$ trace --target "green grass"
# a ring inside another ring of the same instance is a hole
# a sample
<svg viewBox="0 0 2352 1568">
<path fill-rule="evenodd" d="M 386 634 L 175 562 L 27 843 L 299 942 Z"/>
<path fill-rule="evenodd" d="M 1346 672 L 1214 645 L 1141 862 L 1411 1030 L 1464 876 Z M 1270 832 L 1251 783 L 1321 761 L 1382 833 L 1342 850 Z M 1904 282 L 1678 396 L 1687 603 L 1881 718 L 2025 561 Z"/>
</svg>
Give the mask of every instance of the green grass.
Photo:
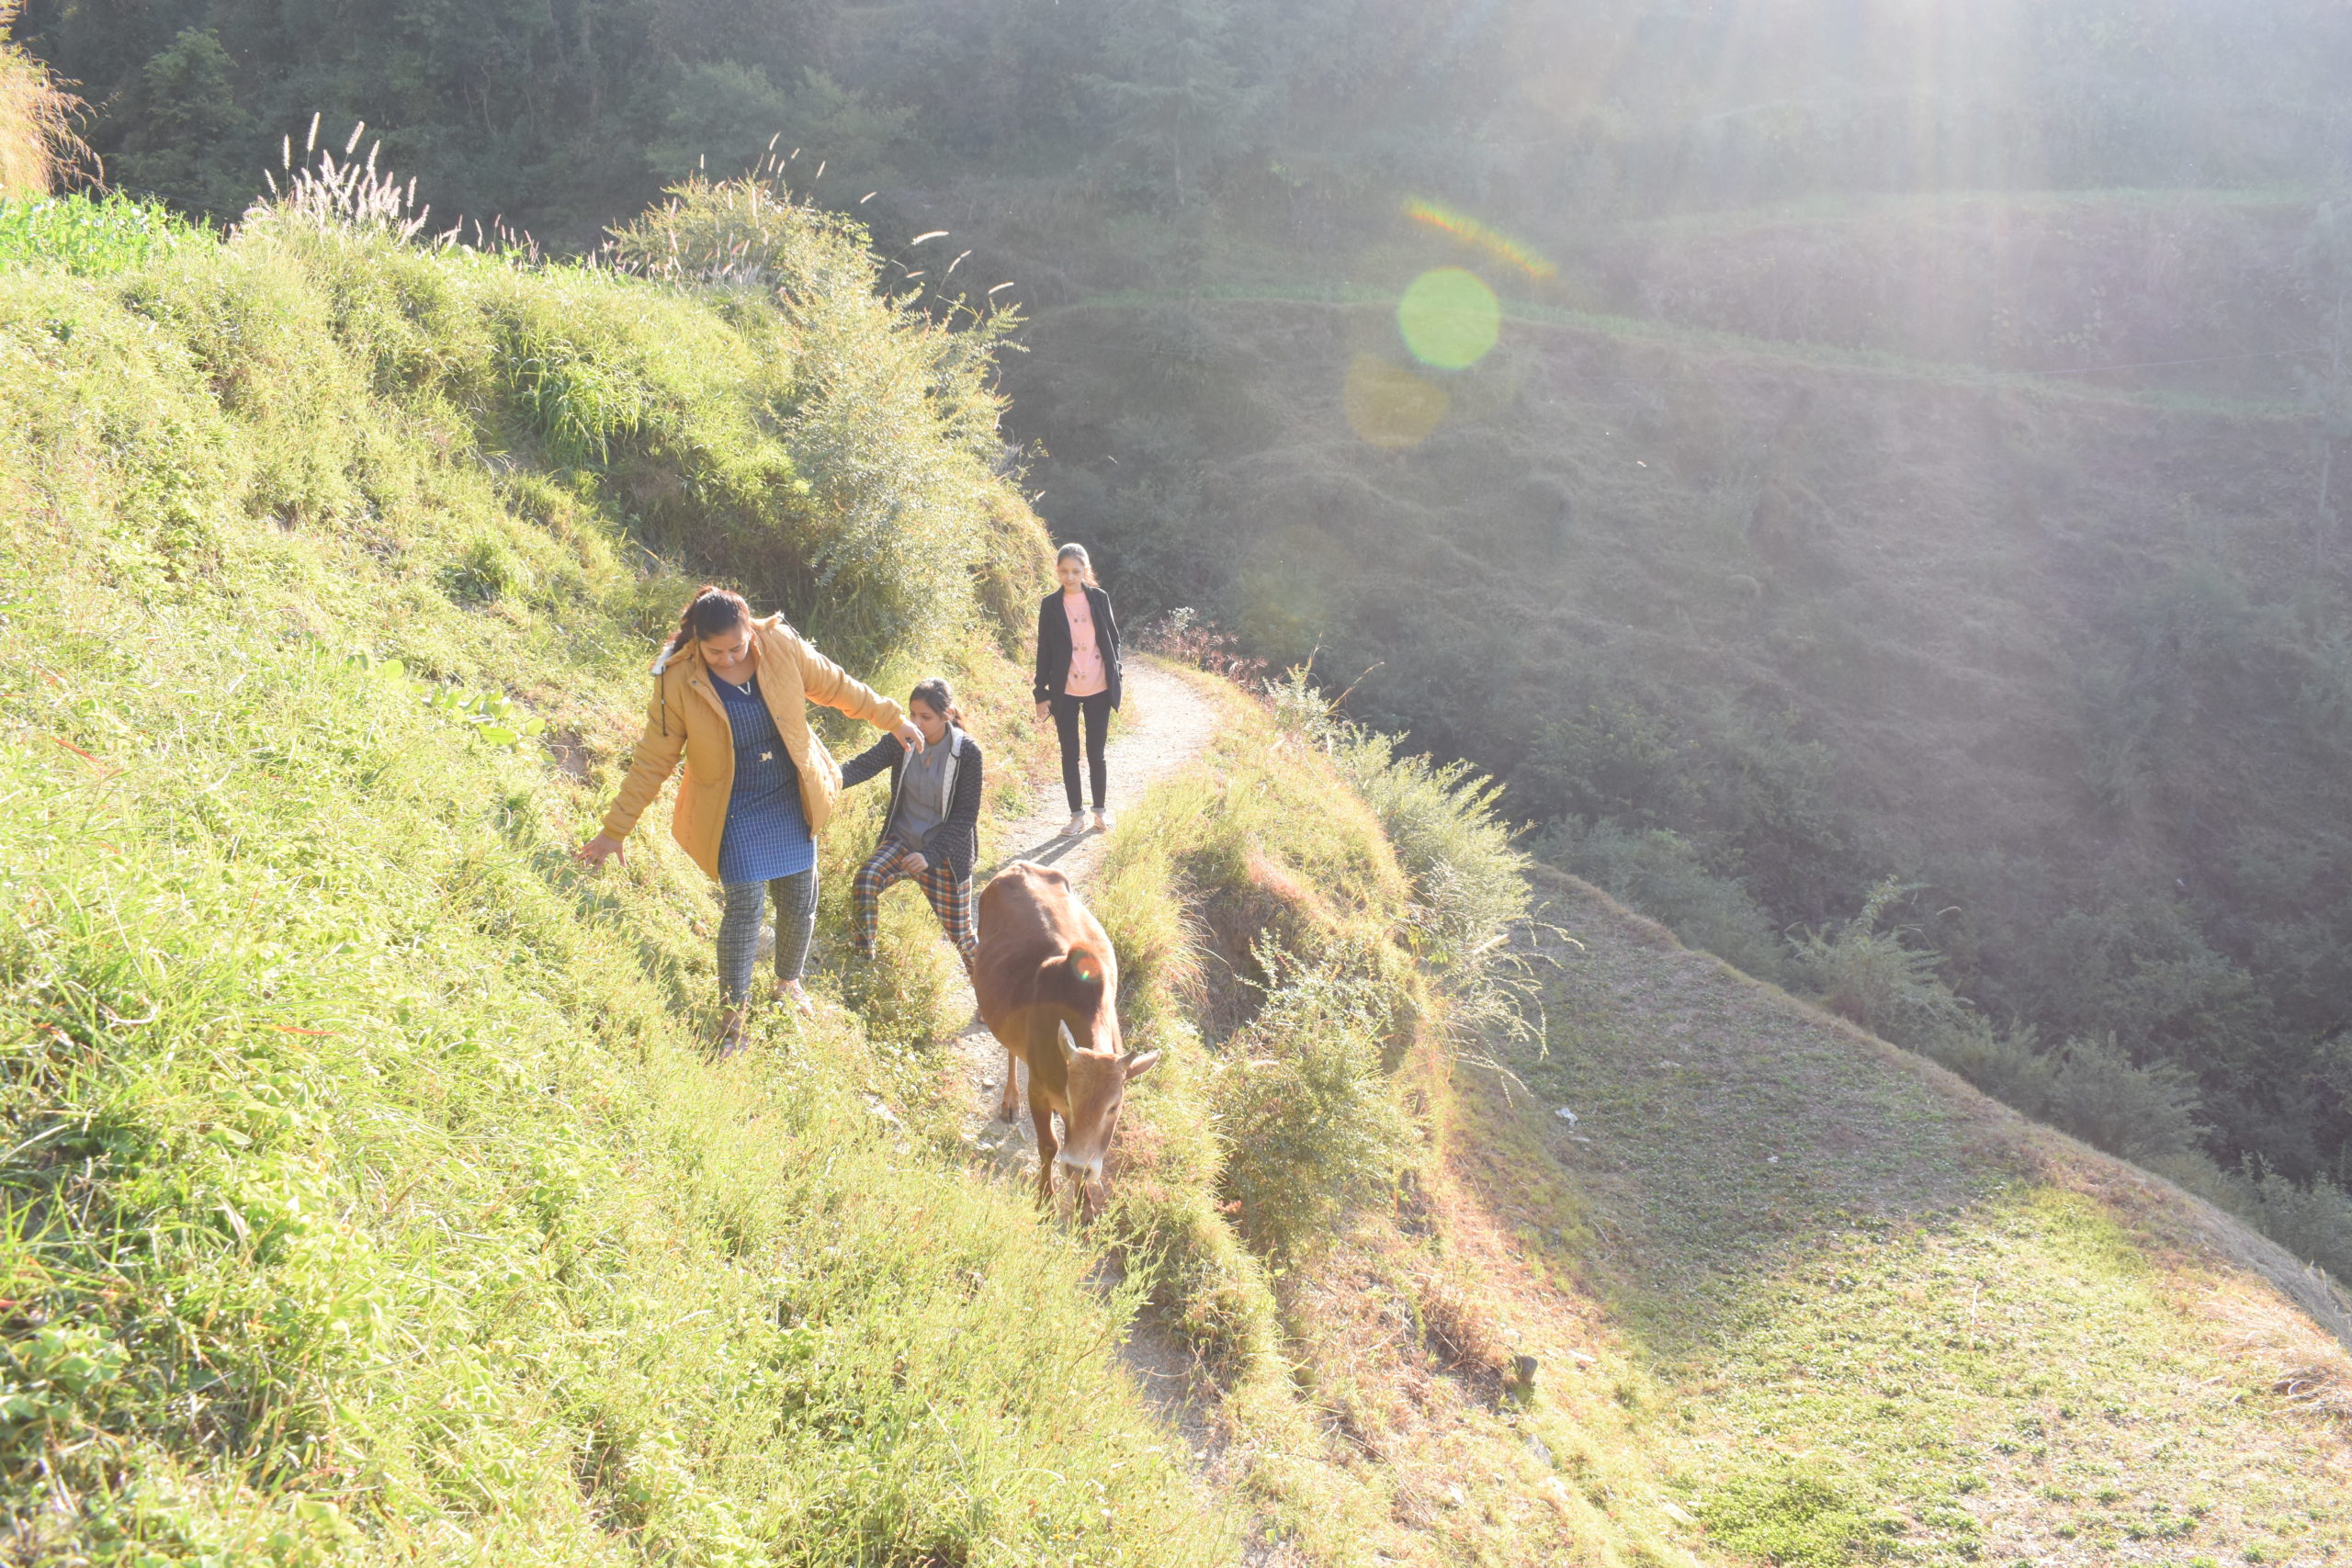
<svg viewBox="0 0 2352 1568">
<path fill-rule="evenodd" d="M 106 276 L 137 266 L 180 247 L 210 243 L 211 237 L 156 203 L 137 201 L 117 193 L 96 201 L 73 197 L 0 199 L 0 267 L 47 267 L 84 276 Z"/>
<path fill-rule="evenodd" d="M 1509 1107 L 1471 1100 L 1465 1132 L 1490 1201 L 1545 1217 L 1521 1231 L 1562 1303 L 1589 1302 L 1600 1358 L 1582 1388 L 1557 1390 L 1559 1416 L 1622 1425 L 1620 1444 L 1600 1462 L 1642 1474 L 1693 1524 L 1676 1532 L 1689 1549 L 1785 1563 L 2107 1562 L 2128 1551 L 2170 1562 L 2254 1548 L 2316 1562 L 2352 1548 L 2334 1421 L 2278 1369 L 2295 1362 L 2319 1389 L 2352 1389 L 2352 1359 L 2289 1305 L 2270 1280 L 2304 1290 L 2293 1260 L 2200 1213 L 2185 1195 L 2018 1120 L 1936 1070 L 1669 942 L 1577 884 L 1547 883 L 1548 913 L 1577 938 L 1550 989 L 1551 1056 L 1519 1063 L 1534 1098 Z"/>
<path fill-rule="evenodd" d="M 1091 1286 L 1098 1251 L 930 1150 L 936 1069 L 905 1028 L 871 1030 L 825 973 L 817 1024 L 766 1018 L 747 1058 L 709 1065 L 711 894 L 657 826 L 632 842 L 628 867 L 591 877 L 570 862 L 627 761 L 652 644 L 682 590 L 643 545 L 662 536 L 662 476 L 685 475 L 730 528 L 692 537 L 739 566 L 787 564 L 824 524 L 789 486 L 752 495 L 730 474 L 786 461 L 822 497 L 838 476 L 768 424 L 813 393 L 791 368 L 804 351 L 852 351 L 865 314 L 845 298 L 821 337 L 744 299 L 713 299 L 630 279 L 408 250 L 359 233 L 259 231 L 157 254 L 104 278 L 20 269 L 0 303 L 0 1474 L 11 1559 L 112 1562 L 1158 1562 L 1219 1559 L 1230 1527 L 1115 1368 L 1132 1296 Z M 648 391 L 660 449 L 615 442 L 609 465 L 558 451 L 504 367 L 517 333 L 571 343 Z M 1011 689 L 990 627 L 967 599 L 875 676 L 896 687 L 918 663 Z M 868 462 L 976 484 L 934 423 L 873 428 Z M 422 698 L 415 682 L 491 694 L 496 728 Z M 846 839 L 828 837 L 828 930 L 838 930 Z"/>
</svg>

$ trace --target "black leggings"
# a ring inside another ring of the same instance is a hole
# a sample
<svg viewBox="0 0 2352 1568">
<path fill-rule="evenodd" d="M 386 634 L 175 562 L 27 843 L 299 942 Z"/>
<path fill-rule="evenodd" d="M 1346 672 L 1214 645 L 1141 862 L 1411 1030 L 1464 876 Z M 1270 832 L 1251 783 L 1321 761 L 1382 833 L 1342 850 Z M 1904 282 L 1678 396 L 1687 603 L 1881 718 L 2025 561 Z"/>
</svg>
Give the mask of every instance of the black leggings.
<svg viewBox="0 0 2352 1568">
<path fill-rule="evenodd" d="M 1074 816 L 1083 808 L 1079 767 L 1079 729 L 1081 712 L 1085 721 L 1085 750 L 1094 809 L 1103 810 L 1107 780 L 1105 745 L 1112 697 L 1107 692 L 1085 697 L 1052 696 L 1051 707 L 1059 740 L 1064 784 L 1070 810 Z"/>
</svg>

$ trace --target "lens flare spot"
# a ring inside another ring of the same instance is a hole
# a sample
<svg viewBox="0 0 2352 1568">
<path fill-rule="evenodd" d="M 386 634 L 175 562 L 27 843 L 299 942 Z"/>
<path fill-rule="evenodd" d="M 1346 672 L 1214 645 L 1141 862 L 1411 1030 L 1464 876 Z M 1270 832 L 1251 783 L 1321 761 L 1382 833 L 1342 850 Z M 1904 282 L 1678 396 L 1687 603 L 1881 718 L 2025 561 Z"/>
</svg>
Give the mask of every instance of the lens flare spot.
<svg viewBox="0 0 2352 1568">
<path fill-rule="evenodd" d="M 1414 446 L 1435 430 L 1448 413 L 1451 400 L 1447 392 L 1409 369 L 1371 355 L 1358 355 L 1349 366 L 1343 388 L 1343 407 L 1350 427 L 1366 443 L 1387 450 Z"/>
<path fill-rule="evenodd" d="M 1502 263 L 1520 269 L 1537 281 L 1546 281 L 1558 275 L 1557 265 L 1536 252 L 1467 215 L 1429 201 L 1412 197 L 1404 203 L 1403 212 L 1408 220 L 1449 235 Z"/>
<path fill-rule="evenodd" d="M 1408 348 L 1420 361 L 1436 368 L 1463 369 L 1475 365 L 1495 347 L 1499 336 L 1502 306 L 1493 289 L 1476 275 L 1461 267 L 1441 267 L 1422 274 L 1408 286 L 1397 308 L 1398 325 Z"/>
</svg>

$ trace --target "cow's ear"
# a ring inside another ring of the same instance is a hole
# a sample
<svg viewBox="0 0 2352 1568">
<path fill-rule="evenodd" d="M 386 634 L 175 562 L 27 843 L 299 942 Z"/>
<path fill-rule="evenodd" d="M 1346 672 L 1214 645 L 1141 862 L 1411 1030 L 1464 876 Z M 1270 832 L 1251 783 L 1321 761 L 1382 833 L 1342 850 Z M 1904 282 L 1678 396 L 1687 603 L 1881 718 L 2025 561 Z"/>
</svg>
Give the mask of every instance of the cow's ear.
<svg viewBox="0 0 2352 1568">
<path fill-rule="evenodd" d="M 1141 1076 L 1151 1068 L 1160 1057 L 1160 1052 L 1156 1050 L 1126 1058 L 1125 1067 L 1126 1079 L 1130 1081 Z"/>
<path fill-rule="evenodd" d="M 1057 1023 L 1057 1038 L 1063 1062 L 1066 1067 L 1072 1061 L 1077 1050 L 1076 1043 L 1067 1021 L 1061 1021 Z"/>
</svg>

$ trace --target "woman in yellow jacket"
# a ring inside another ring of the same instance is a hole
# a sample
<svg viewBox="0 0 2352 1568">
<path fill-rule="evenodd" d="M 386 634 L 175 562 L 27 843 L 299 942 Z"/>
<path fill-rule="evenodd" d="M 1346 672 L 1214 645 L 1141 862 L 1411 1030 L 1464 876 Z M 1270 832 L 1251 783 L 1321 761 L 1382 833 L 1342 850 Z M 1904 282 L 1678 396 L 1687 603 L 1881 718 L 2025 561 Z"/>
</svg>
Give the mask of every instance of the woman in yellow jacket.
<svg viewBox="0 0 2352 1568">
<path fill-rule="evenodd" d="M 913 753 L 922 750 L 924 738 L 898 705 L 850 677 L 776 616 L 755 620 L 741 594 L 707 585 L 683 611 L 678 628 L 654 668 L 655 691 L 630 770 L 599 832 L 577 852 L 592 867 L 623 852 L 623 842 L 684 756 L 684 773 L 673 810 L 673 833 L 693 860 L 722 886 L 724 912 L 717 942 L 719 979 L 727 1012 L 720 1041 L 722 1055 L 741 1046 L 765 896 L 773 894 L 777 911 L 775 960 L 780 988 L 805 1013 L 810 1007 L 800 980 L 818 905 L 814 834 L 825 825 L 842 784 L 839 766 L 808 724 L 805 703 L 819 702 L 891 733 Z"/>
</svg>

